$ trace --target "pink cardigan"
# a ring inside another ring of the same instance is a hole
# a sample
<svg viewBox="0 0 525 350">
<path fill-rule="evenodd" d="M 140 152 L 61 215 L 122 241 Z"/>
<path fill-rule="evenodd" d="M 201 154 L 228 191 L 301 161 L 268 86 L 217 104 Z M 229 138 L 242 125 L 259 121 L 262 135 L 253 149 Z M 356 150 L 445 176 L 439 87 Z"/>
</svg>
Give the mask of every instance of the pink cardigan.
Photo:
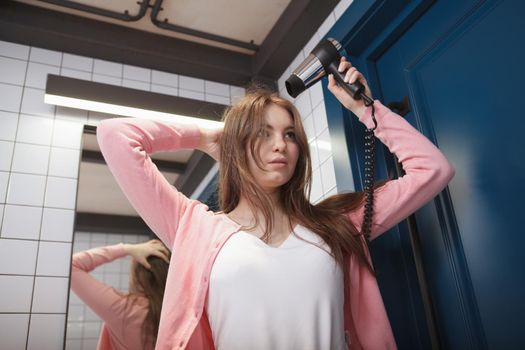
<svg viewBox="0 0 525 350">
<path fill-rule="evenodd" d="M 240 230 L 240 226 L 225 215 L 211 212 L 206 205 L 184 196 L 165 180 L 148 155 L 156 152 L 197 147 L 200 139 L 199 129 L 195 126 L 171 124 L 139 119 L 117 118 L 102 121 L 97 130 L 99 144 L 110 169 L 129 200 L 149 226 L 173 252 L 167 283 L 156 349 L 214 349 L 211 333 L 204 307 L 206 301 L 211 268 L 218 253 L 228 238 Z M 376 117 L 379 125 L 374 134 L 399 158 L 406 173 L 402 178 L 390 181 L 375 195 L 375 211 L 372 232 L 373 239 L 405 218 L 434 197 L 447 185 L 454 173 L 453 168 L 440 151 L 428 140 L 403 119 L 376 101 Z M 353 257 L 348 260 L 348 275 L 345 279 L 345 328 L 349 333 L 351 349 L 395 349 L 396 345 L 375 277 Z M 348 214 L 348 218 L 360 229 L 363 207 Z M 370 107 L 360 121 L 371 126 Z"/>
<path fill-rule="evenodd" d="M 133 305 L 126 307 L 127 295 L 93 278 L 89 273 L 98 266 L 122 257 L 126 255 L 121 244 L 111 246 L 96 248 L 74 254 L 72 260 L 71 288 L 80 299 L 89 307 L 104 321 L 99 338 L 97 350 L 123 349 L 143 349 L 142 334 L 142 326 L 148 310 L 148 299 L 140 296 Z"/>
</svg>

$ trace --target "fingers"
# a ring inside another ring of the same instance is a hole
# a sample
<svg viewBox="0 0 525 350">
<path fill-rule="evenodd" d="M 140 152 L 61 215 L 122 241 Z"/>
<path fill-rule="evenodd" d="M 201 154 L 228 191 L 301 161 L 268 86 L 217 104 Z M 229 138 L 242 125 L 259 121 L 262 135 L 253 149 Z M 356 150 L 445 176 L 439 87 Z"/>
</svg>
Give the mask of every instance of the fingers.
<svg viewBox="0 0 525 350">
<path fill-rule="evenodd" d="M 356 69 L 358 68 L 353 67 L 351 63 L 347 61 L 345 57 L 341 57 L 340 63 L 338 67 L 338 71 L 342 73 L 345 72 L 344 77 L 344 82 L 346 83 L 353 84 L 355 81 L 364 79 L 363 75 Z M 331 80 L 330 75 L 329 78 L 329 85 L 330 87 Z M 331 85 L 335 85 L 335 81 L 333 81 Z"/>
<path fill-rule="evenodd" d="M 352 67 L 352 64 L 346 60 L 347 59 L 343 56 L 340 61 L 338 69 L 338 71 L 342 73 L 343 72 Z"/>
<path fill-rule="evenodd" d="M 151 267 L 151 266 L 147 260 L 146 258 L 142 258 L 138 260 L 137 261 L 147 269 L 150 269 Z"/>
<path fill-rule="evenodd" d="M 164 245 L 161 241 L 154 239 L 147 242 L 149 246 L 148 252 L 147 250 L 146 253 L 146 258 L 150 256 L 155 256 L 162 259 L 164 261 L 169 264 L 169 251 Z"/>
<path fill-rule="evenodd" d="M 166 253 L 162 251 L 156 251 L 151 254 L 153 255 L 160 258 L 164 261 L 169 264 L 170 261 L 169 260 Z"/>
</svg>

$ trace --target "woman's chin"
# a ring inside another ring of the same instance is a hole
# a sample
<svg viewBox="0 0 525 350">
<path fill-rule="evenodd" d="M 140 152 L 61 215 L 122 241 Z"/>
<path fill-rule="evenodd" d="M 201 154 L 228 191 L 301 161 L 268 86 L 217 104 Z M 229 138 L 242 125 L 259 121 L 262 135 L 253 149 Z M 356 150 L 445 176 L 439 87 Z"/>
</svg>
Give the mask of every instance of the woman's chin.
<svg viewBox="0 0 525 350">
<path fill-rule="evenodd" d="M 277 177 L 275 178 L 269 179 L 263 183 L 260 183 L 261 187 L 262 187 L 267 191 L 273 191 L 277 190 L 287 183 L 290 179 L 282 177 Z"/>
</svg>

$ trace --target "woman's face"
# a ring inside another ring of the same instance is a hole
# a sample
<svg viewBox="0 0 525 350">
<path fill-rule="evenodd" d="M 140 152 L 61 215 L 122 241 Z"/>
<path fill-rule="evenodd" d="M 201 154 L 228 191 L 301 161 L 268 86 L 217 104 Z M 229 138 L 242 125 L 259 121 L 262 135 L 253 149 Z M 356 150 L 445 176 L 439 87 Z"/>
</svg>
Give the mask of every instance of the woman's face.
<svg viewBox="0 0 525 350">
<path fill-rule="evenodd" d="M 258 167 L 248 145 L 247 144 L 248 164 L 249 170 L 254 177 L 257 183 L 265 190 L 271 192 L 288 182 L 294 173 L 299 154 L 299 148 L 295 138 L 294 122 L 289 112 L 284 108 L 274 104 L 270 104 L 264 111 L 265 126 L 258 134 L 255 141 L 256 151 L 259 146 L 259 156 L 262 163 L 262 169 Z"/>
</svg>

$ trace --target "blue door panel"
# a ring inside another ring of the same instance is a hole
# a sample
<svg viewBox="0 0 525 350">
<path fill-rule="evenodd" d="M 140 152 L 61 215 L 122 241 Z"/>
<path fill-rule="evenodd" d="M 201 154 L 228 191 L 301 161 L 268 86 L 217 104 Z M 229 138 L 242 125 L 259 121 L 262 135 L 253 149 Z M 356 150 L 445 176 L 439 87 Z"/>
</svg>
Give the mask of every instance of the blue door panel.
<svg viewBox="0 0 525 350">
<path fill-rule="evenodd" d="M 439 345 L 444 349 L 525 349 L 525 334 L 522 330 L 525 311 L 525 279 L 522 271 L 525 261 L 521 252 L 525 243 L 525 238 L 520 219 L 525 213 L 524 195 L 525 169 L 525 118 L 521 110 L 522 90 L 525 79 L 525 47 L 522 43 L 525 36 L 525 2 L 516 0 L 484 1 L 415 1 L 408 4 L 402 0 L 398 15 L 383 26 L 383 32 L 359 30 L 373 13 L 381 10 L 382 2 L 358 1 L 350 5 L 363 14 L 358 20 L 350 21 L 355 14 L 345 14 L 329 34 L 343 41 L 352 60 L 367 76 L 375 95 L 384 102 L 399 101 L 406 95 L 410 98 L 412 111 L 405 116 L 408 121 L 433 141 L 456 167 L 456 176 L 445 191 L 414 215 L 419 239 L 424 276 L 428 285 Z M 408 224 L 402 223 L 371 244 L 372 253 L 386 307 L 400 348 L 429 348 L 429 336 L 426 332 L 428 317 L 422 310 L 422 298 L 415 274 L 412 244 L 408 239 Z M 335 151 L 347 148 L 356 190 L 362 185 L 362 126 L 343 112 L 325 89 L 330 133 L 339 135 L 337 142 L 341 142 L 341 127 L 346 134 L 345 147 L 334 147 Z M 378 178 L 383 178 L 392 171 L 392 158 L 380 148 L 378 154 Z M 368 35 L 369 46 L 352 51 L 351 42 L 362 44 L 364 39 L 354 40 L 356 33 Z M 337 181 L 347 169 L 348 164 L 336 164 Z M 333 159 L 345 159 L 335 155 Z"/>
</svg>

